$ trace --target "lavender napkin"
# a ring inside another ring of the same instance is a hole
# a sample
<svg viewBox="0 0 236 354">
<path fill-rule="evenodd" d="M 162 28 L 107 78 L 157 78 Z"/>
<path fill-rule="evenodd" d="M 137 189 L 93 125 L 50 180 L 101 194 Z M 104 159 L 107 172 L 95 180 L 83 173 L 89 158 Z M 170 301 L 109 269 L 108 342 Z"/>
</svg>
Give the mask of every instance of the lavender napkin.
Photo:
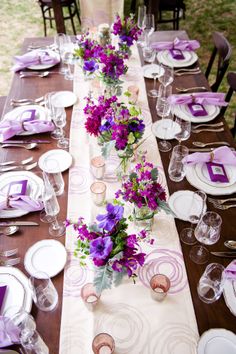
<svg viewBox="0 0 236 354">
<path fill-rule="evenodd" d="M 29 196 L 23 195 L 11 196 L 7 196 L 1 193 L 0 194 L 0 210 L 5 210 L 11 208 L 19 209 L 29 211 L 29 212 L 34 211 L 38 211 L 43 209 L 43 202 L 36 200 L 33 199 Z"/>
<path fill-rule="evenodd" d="M 0 286 L 0 310 L 1 312 L 1 308 L 5 297 L 7 287 L 6 285 L 4 286 Z"/>
<path fill-rule="evenodd" d="M 236 280 L 236 260 L 234 260 L 225 268 L 224 272 L 225 276 L 227 279 Z"/>
<path fill-rule="evenodd" d="M 169 51 L 173 59 L 179 60 L 183 60 L 185 57 L 183 53 L 180 49 L 170 49 Z"/>
<path fill-rule="evenodd" d="M 198 92 L 200 93 L 184 94 L 180 94 L 172 95 L 168 97 L 168 101 L 171 105 L 178 104 L 186 104 L 197 103 L 203 105 L 204 105 L 227 106 L 228 104 L 225 100 L 225 95 L 224 93 L 204 92 Z"/>
<path fill-rule="evenodd" d="M 15 56 L 14 58 L 15 64 L 12 68 L 13 71 L 16 72 L 23 69 L 33 65 L 37 65 L 41 64 L 46 65 L 54 65 L 58 63 L 59 63 L 60 59 L 59 59 L 47 51 L 38 50 L 34 50 L 34 51 L 29 52 L 21 56 Z"/>
<path fill-rule="evenodd" d="M 193 51 L 199 48 L 200 47 L 200 43 L 196 40 L 180 40 L 179 38 L 175 38 L 175 40 L 173 41 L 159 42 L 155 42 L 151 44 L 152 48 L 156 49 L 157 50 L 165 50 L 178 49 L 182 51 Z"/>
<path fill-rule="evenodd" d="M 0 316 L 0 348 L 3 348 L 11 345 L 15 343 L 20 343 L 19 337 L 20 333 L 20 331 L 18 327 L 8 318 L 3 316 Z"/>
<path fill-rule="evenodd" d="M 232 165 L 236 166 L 236 152 L 231 150 L 228 146 L 223 146 L 216 149 L 211 152 L 203 153 L 199 152 L 191 154 L 185 157 L 182 162 L 188 164 L 194 164 L 208 162 L 213 162 L 226 165 Z"/>
</svg>

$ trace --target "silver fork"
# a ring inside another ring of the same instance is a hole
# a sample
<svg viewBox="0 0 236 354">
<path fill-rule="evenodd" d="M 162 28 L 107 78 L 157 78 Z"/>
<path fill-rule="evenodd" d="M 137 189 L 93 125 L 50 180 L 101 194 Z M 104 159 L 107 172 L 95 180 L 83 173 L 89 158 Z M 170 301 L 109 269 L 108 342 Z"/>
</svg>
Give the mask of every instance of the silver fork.
<svg viewBox="0 0 236 354">
<path fill-rule="evenodd" d="M 37 166 L 37 162 L 35 162 L 29 165 L 18 165 L 12 166 L 0 167 L 0 173 L 5 172 L 19 170 L 23 170 L 27 171 L 31 170 Z"/>
<path fill-rule="evenodd" d="M 16 257 L 18 258 L 14 258 L 5 260 L 0 260 L 0 265 L 3 266 L 12 266 L 20 263 L 20 259 L 21 261 L 20 257 Z"/>
<path fill-rule="evenodd" d="M 208 124 L 206 123 L 197 125 L 192 127 L 192 131 L 193 130 L 203 127 L 221 127 L 225 124 L 223 122 L 219 122 L 219 123 Z"/>
<path fill-rule="evenodd" d="M 236 204 L 232 204 L 228 205 L 218 204 L 215 203 L 213 204 L 215 208 L 222 210 L 227 210 L 227 209 L 236 207 Z"/>
<path fill-rule="evenodd" d="M 211 128 L 207 128 L 205 129 L 192 129 L 192 133 L 208 132 L 220 132 L 224 131 L 224 128 L 216 129 Z"/>
<path fill-rule="evenodd" d="M 14 249 L 4 251 L 0 251 L 0 256 L 7 257 L 9 257 L 16 254 L 18 252 L 18 248 Z"/>
<path fill-rule="evenodd" d="M 3 162 L 0 162 L 0 166 L 6 166 L 10 165 L 15 164 L 18 162 L 16 161 L 7 161 Z M 32 161 L 33 159 L 32 155 L 31 157 L 30 157 L 19 162 L 21 165 L 25 165 Z"/>
<path fill-rule="evenodd" d="M 200 74 L 201 73 L 200 69 L 199 71 L 187 72 L 183 72 L 175 73 L 175 76 L 192 75 Z"/>
<path fill-rule="evenodd" d="M 183 93 L 195 90 L 202 90 L 206 91 L 208 90 L 207 88 L 203 86 L 200 86 L 198 87 L 182 88 L 183 87 L 179 88 L 177 86 L 176 89 L 178 92 L 183 92 Z"/>
<path fill-rule="evenodd" d="M 221 205 L 227 202 L 232 202 L 236 201 L 236 198 L 220 199 L 215 199 L 210 197 L 209 196 L 207 200 L 211 203 Z"/>
</svg>

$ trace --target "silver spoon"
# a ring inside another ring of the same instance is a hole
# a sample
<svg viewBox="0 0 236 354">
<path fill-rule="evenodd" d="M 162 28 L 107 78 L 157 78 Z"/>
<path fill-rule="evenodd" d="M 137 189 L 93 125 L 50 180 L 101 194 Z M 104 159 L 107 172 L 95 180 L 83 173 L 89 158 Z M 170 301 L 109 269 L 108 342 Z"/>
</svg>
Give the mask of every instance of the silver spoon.
<svg viewBox="0 0 236 354">
<path fill-rule="evenodd" d="M 43 72 L 39 74 L 37 73 L 32 73 L 34 72 L 30 73 L 20 74 L 20 78 L 35 77 L 40 77 L 42 78 L 47 76 L 51 73 L 48 71 L 44 71 L 46 72 Z"/>
<path fill-rule="evenodd" d="M 236 250 L 236 241 L 232 240 L 228 240 L 224 242 L 224 245 L 228 248 Z"/>
<path fill-rule="evenodd" d="M 2 148 L 11 147 L 15 147 L 24 148 L 28 150 L 34 149 L 37 145 L 37 143 L 29 143 L 27 144 L 5 144 L 1 145 Z"/>
<path fill-rule="evenodd" d="M 180 88 L 176 87 L 176 91 L 184 93 L 187 92 L 195 90 L 201 90 L 208 91 L 208 90 L 207 88 L 203 86 L 200 86 L 198 87 L 184 88 Z"/>
<path fill-rule="evenodd" d="M 1 229 L 0 230 L 0 235 L 9 236 L 13 235 L 15 233 L 19 230 L 19 226 L 7 226 L 9 227 L 5 227 Z"/>
<path fill-rule="evenodd" d="M 192 144 L 195 146 L 200 147 L 204 147 L 214 145 L 225 145 L 229 146 L 231 145 L 227 142 L 221 141 L 223 142 L 217 142 L 205 143 L 197 141 L 194 141 Z"/>
</svg>

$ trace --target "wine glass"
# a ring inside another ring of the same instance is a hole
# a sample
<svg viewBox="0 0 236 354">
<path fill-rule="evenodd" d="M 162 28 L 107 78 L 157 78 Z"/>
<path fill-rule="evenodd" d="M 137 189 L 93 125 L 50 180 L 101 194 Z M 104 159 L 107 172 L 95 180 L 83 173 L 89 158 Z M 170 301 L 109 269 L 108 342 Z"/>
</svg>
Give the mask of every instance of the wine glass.
<svg viewBox="0 0 236 354">
<path fill-rule="evenodd" d="M 143 19 L 143 26 L 145 37 L 145 43 L 148 48 L 149 46 L 149 41 L 150 37 L 154 31 L 155 29 L 155 22 L 154 15 L 152 14 L 146 14 Z"/>
<path fill-rule="evenodd" d="M 63 64 L 64 64 L 64 63 L 62 59 L 62 50 L 63 46 L 66 41 L 66 34 L 62 33 L 57 33 L 54 37 L 54 43 L 58 49 L 59 53 L 61 59 Z M 63 65 L 62 66 L 60 69 L 60 73 L 65 74 L 67 72 L 67 68 Z"/>
<path fill-rule="evenodd" d="M 195 244 L 197 242 L 194 233 L 194 224 L 199 222 L 204 211 L 205 207 L 206 199 L 206 195 L 203 191 L 199 190 L 196 191 L 191 194 L 190 204 L 188 205 L 188 209 L 189 219 L 191 223 L 191 226 L 182 230 L 180 234 L 180 238 L 182 242 L 186 244 L 191 245 Z M 187 199 L 185 203 L 188 203 Z"/>
<path fill-rule="evenodd" d="M 172 93 L 172 86 L 168 86 L 166 89 L 162 84 L 159 88 L 157 104 L 156 107 L 157 113 L 162 119 L 162 129 L 164 130 L 163 139 L 163 140 L 158 143 L 159 150 L 163 152 L 167 152 L 167 151 L 171 150 L 171 143 L 166 141 L 166 138 L 167 130 L 171 129 L 173 124 L 173 116 L 171 112 L 171 106 L 169 102 L 168 103 L 168 98 Z"/>
<path fill-rule="evenodd" d="M 61 107 L 55 107 L 53 120 L 57 128 L 58 127 L 60 129 L 61 133 L 61 137 L 58 141 L 57 145 L 59 148 L 68 149 L 69 147 L 69 139 L 65 138 L 65 133 L 63 129 L 66 125 L 66 115 L 65 108 Z"/>
<path fill-rule="evenodd" d="M 164 87 L 166 87 L 172 83 L 174 79 L 174 72 L 173 67 L 165 66 L 167 65 L 160 64 L 161 69 L 160 71 L 159 82 L 163 84 Z"/>
<path fill-rule="evenodd" d="M 187 120 L 185 120 L 181 118 L 176 116 L 175 121 L 175 122 L 178 126 L 177 128 L 177 125 L 175 131 L 174 135 L 175 137 L 178 141 L 179 145 L 180 145 L 182 141 L 186 140 L 190 137 L 191 131 L 191 122 Z"/>
<path fill-rule="evenodd" d="M 214 244 L 219 240 L 222 221 L 220 215 L 215 212 L 206 212 L 199 221 L 196 228 L 194 232 L 196 239 L 201 243 L 206 245 L 210 245 Z M 209 251 L 202 245 L 196 245 L 191 249 L 190 253 L 190 257 L 193 262 L 199 264 L 203 264 L 207 262 L 209 255 Z"/>
<path fill-rule="evenodd" d="M 144 5 L 138 7 L 138 16 L 137 25 L 143 32 L 144 28 L 144 18 L 146 14 L 146 6 Z M 145 45 L 145 43 L 143 39 L 143 34 L 141 34 L 139 38 L 137 43 L 141 46 L 141 47 Z"/>
<path fill-rule="evenodd" d="M 50 92 L 45 95 L 45 108 L 47 109 L 49 117 L 53 120 L 55 113 L 55 108 L 53 104 L 53 97 L 56 92 Z M 54 139 L 60 139 L 62 136 L 61 131 L 62 130 L 56 127 L 55 127 L 54 131 L 51 132 L 51 137 Z"/>
<path fill-rule="evenodd" d="M 197 290 L 199 298 L 204 302 L 208 304 L 217 301 L 220 297 L 223 291 L 225 280 L 226 279 L 224 273 L 225 268 L 221 264 L 215 263 L 210 263 L 206 268 L 198 283 Z"/>
<path fill-rule="evenodd" d="M 148 96 L 151 97 L 155 98 L 159 96 L 159 92 L 156 88 L 156 80 L 159 76 L 160 75 L 160 71 L 158 70 L 154 71 L 156 70 L 154 68 L 152 75 L 154 80 L 153 87 L 152 89 L 148 91 Z"/>
</svg>

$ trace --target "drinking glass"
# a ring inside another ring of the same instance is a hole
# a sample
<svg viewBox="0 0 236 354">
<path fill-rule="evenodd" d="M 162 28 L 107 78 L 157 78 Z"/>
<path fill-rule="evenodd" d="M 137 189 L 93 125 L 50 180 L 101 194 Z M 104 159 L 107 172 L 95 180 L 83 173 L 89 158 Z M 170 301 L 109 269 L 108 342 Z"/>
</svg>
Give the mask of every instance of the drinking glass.
<svg viewBox="0 0 236 354">
<path fill-rule="evenodd" d="M 184 163 L 182 162 L 183 158 L 187 156 L 189 152 L 188 148 L 182 145 L 178 145 L 173 148 L 173 149 L 168 169 L 168 174 L 170 179 L 175 182 L 179 182 L 182 181 L 185 176 L 186 172 L 186 169 Z"/>
<path fill-rule="evenodd" d="M 63 65 L 60 71 L 65 77 L 65 79 L 69 80 L 73 80 L 73 75 L 71 71 L 71 66 L 70 66 L 73 62 L 73 52 L 74 46 L 72 42 L 71 41 L 70 36 L 67 35 L 62 33 L 59 33 L 55 35 L 54 39 L 54 43 L 57 45 L 61 59 Z"/>
<path fill-rule="evenodd" d="M 185 120 L 181 118 L 176 116 L 175 121 L 176 124 L 178 124 L 178 127 L 176 128 L 174 136 L 178 141 L 179 145 L 180 145 L 182 141 L 186 140 L 190 137 L 191 131 L 191 122 L 187 120 Z"/>
<path fill-rule="evenodd" d="M 46 312 L 51 311 L 55 308 L 58 302 L 58 295 L 57 291 L 49 277 L 45 272 L 39 271 L 33 274 L 29 279 L 29 284 L 32 291 L 32 297 L 34 301 L 36 306 L 41 310 Z"/>
<path fill-rule="evenodd" d="M 81 297 L 85 304 L 88 309 L 88 310 L 93 311 L 98 303 L 99 299 L 100 299 L 100 295 L 98 295 L 95 288 L 94 287 L 93 283 L 87 283 L 82 287 L 81 292 Z"/>
<path fill-rule="evenodd" d="M 66 37 L 67 37 L 66 34 L 62 33 L 57 33 L 54 37 L 54 43 L 58 49 L 59 53 L 62 63 L 62 67 L 60 69 L 60 73 L 64 74 L 68 71 L 67 66 L 64 66 L 64 61 L 63 63 L 62 57 L 63 47 L 67 40 Z"/>
<path fill-rule="evenodd" d="M 150 47 L 145 46 L 142 51 L 143 53 L 143 57 L 145 62 L 152 64 L 154 62 L 156 54 L 156 50 Z"/>
<path fill-rule="evenodd" d="M 156 79 L 160 76 L 160 72 L 159 70 L 155 71 L 154 69 L 154 72 L 152 74 L 154 80 L 153 87 L 152 89 L 148 91 L 148 96 L 151 97 L 155 98 L 159 96 L 159 92 L 156 88 Z"/>
<path fill-rule="evenodd" d="M 60 148 L 64 149 L 68 149 L 69 147 L 69 139 L 65 138 L 65 134 L 63 128 L 64 127 L 66 126 L 66 115 L 65 108 L 61 107 L 55 107 L 55 114 L 53 120 L 57 128 L 58 127 L 60 129 L 61 133 L 61 137 L 58 141 L 57 146 Z"/>
<path fill-rule="evenodd" d="M 163 70 L 160 71 L 161 73 L 159 77 L 159 82 L 163 84 L 164 87 L 166 87 L 172 83 L 174 79 L 174 72 L 173 67 L 165 66 L 167 65 L 160 64 L 160 65 Z"/>
<path fill-rule="evenodd" d="M 57 92 L 50 92 L 45 95 L 45 108 L 46 108 L 48 112 L 48 116 L 54 121 L 54 118 L 53 120 L 55 113 L 55 108 L 52 102 L 52 99 L 53 95 Z M 53 132 L 51 132 L 51 137 L 54 139 L 60 139 L 62 136 L 61 129 L 55 126 L 55 128 Z"/>
<path fill-rule="evenodd" d="M 192 245 L 197 242 L 194 233 L 194 224 L 198 223 L 201 218 L 204 211 L 207 196 L 206 195 L 203 191 L 199 190 L 193 192 L 190 202 L 189 209 L 189 219 L 191 223 L 191 226 L 182 230 L 180 234 L 180 238 L 184 244 Z"/>
<path fill-rule="evenodd" d="M 222 221 L 220 215 L 215 212 L 206 212 L 199 221 L 196 228 L 194 232 L 196 239 L 201 243 L 205 245 L 210 245 L 214 244 L 219 240 Z M 203 264 L 207 262 L 209 255 L 209 251 L 202 245 L 197 245 L 192 248 L 190 252 L 190 257 L 193 262 L 199 264 Z"/>
<path fill-rule="evenodd" d="M 166 89 L 163 85 L 160 85 L 158 95 L 157 103 L 156 107 L 157 113 L 162 119 L 162 129 L 163 129 L 165 133 L 163 137 L 163 140 L 158 143 L 158 147 L 160 151 L 165 152 L 170 151 L 172 146 L 171 143 L 166 141 L 166 131 L 172 128 L 173 118 L 173 116 L 171 112 L 171 106 L 169 102 L 168 103 L 168 98 L 172 93 L 172 86 L 168 86 Z"/>
<path fill-rule="evenodd" d="M 143 19 L 143 27 L 145 38 L 145 43 L 148 48 L 149 46 L 149 41 L 150 37 L 154 31 L 155 29 L 155 19 L 153 14 L 146 14 Z"/>
<path fill-rule="evenodd" d="M 144 29 L 144 18 L 146 14 L 146 10 L 147 10 L 145 5 L 143 5 L 138 7 L 138 17 L 137 24 L 139 28 L 143 31 Z M 144 40 L 143 39 L 143 34 L 141 34 L 139 38 L 137 43 L 141 46 L 144 46 L 145 44 Z"/>
<path fill-rule="evenodd" d="M 44 162 L 43 170 L 44 170 L 49 182 L 53 188 L 56 195 L 57 196 L 59 196 L 63 194 L 64 190 L 64 182 L 58 161 L 54 159 L 46 159 Z"/>
<path fill-rule="evenodd" d="M 220 264 L 216 263 L 210 263 L 206 268 L 198 283 L 197 290 L 199 298 L 204 302 L 208 304 L 212 303 L 218 300 L 222 294 L 225 280 L 224 273 L 225 268 Z"/>
<path fill-rule="evenodd" d="M 156 274 L 150 279 L 151 296 L 154 300 L 161 301 L 165 298 L 170 288 L 171 283 L 170 282 L 169 278 L 166 275 L 162 274 Z"/>
<path fill-rule="evenodd" d="M 110 354 L 114 353 L 115 347 L 115 343 L 113 337 L 107 333 L 98 333 L 94 338 L 92 344 L 92 349 L 94 353 L 95 354 Z"/>
</svg>

